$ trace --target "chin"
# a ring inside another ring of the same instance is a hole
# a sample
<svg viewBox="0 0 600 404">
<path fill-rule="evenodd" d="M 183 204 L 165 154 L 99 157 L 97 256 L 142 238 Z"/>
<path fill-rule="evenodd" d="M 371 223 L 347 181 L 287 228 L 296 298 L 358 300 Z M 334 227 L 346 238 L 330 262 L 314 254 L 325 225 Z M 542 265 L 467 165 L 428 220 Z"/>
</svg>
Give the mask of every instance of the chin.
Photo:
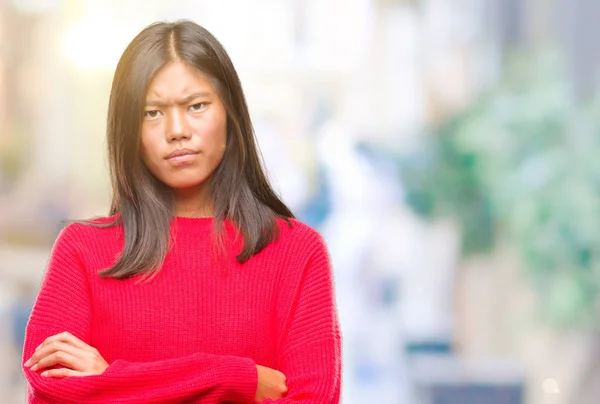
<svg viewBox="0 0 600 404">
<path fill-rule="evenodd" d="M 199 179 L 197 178 L 170 178 L 163 182 L 169 187 L 173 189 L 181 190 L 202 187 L 206 182 L 204 178 Z"/>
<path fill-rule="evenodd" d="M 199 181 L 192 182 L 188 182 L 181 181 L 177 182 L 167 182 L 166 185 L 171 188 L 174 189 L 181 190 L 195 188 L 203 186 L 203 182 L 197 182 Z"/>
</svg>

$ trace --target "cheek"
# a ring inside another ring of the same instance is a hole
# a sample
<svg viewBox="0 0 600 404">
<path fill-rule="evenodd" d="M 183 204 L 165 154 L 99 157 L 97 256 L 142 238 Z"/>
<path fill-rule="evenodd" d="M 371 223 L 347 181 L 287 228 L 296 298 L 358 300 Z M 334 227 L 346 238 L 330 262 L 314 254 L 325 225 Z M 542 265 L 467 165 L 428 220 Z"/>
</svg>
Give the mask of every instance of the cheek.
<svg viewBox="0 0 600 404">
<path fill-rule="evenodd" d="M 227 127 L 223 126 L 217 137 L 215 147 L 215 168 L 220 163 L 224 156 L 226 149 L 227 137 L 227 133 L 226 128 Z"/>
<path fill-rule="evenodd" d="M 210 124 L 210 130 L 206 130 L 201 132 L 204 138 L 204 142 L 209 148 L 212 162 L 218 164 L 224 155 L 227 138 L 227 129 L 226 120 L 221 117 L 215 117 Z"/>
<path fill-rule="evenodd" d="M 157 164 L 158 155 L 157 150 L 156 144 L 152 140 L 150 135 L 142 133 L 140 140 L 140 155 L 144 164 L 145 164 L 147 168 L 154 172 L 154 168 Z"/>
</svg>

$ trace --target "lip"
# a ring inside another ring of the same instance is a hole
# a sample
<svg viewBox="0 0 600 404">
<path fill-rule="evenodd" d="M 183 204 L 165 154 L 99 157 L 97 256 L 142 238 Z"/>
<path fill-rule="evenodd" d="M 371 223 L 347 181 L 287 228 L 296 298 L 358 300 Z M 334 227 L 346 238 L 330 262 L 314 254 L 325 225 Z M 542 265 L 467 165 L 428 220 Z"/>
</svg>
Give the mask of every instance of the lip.
<svg viewBox="0 0 600 404">
<path fill-rule="evenodd" d="M 166 157 L 167 161 L 168 160 L 184 156 L 195 155 L 199 153 L 195 151 L 190 149 L 184 149 L 186 148 L 182 149 L 178 149 L 172 152 L 168 155 Z"/>
<path fill-rule="evenodd" d="M 175 166 L 187 165 L 194 162 L 197 158 L 198 152 L 188 149 L 178 149 L 169 154 L 166 158 L 168 162 Z"/>
</svg>

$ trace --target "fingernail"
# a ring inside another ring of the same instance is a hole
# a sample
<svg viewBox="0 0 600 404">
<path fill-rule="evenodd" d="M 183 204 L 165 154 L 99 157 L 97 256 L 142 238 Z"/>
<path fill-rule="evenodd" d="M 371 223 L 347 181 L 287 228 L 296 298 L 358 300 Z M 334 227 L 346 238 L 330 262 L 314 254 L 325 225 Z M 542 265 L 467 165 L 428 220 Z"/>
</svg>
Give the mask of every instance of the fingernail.
<svg viewBox="0 0 600 404">
<path fill-rule="evenodd" d="M 28 359 L 24 364 L 25 367 L 29 367 L 31 364 L 31 359 Z"/>
<path fill-rule="evenodd" d="M 42 372 L 41 375 L 42 376 L 47 377 L 48 375 L 48 371 L 44 371 L 46 372 Z"/>
<path fill-rule="evenodd" d="M 34 371 L 38 369 L 38 365 L 37 364 L 33 365 L 30 369 L 32 371 Z"/>
</svg>

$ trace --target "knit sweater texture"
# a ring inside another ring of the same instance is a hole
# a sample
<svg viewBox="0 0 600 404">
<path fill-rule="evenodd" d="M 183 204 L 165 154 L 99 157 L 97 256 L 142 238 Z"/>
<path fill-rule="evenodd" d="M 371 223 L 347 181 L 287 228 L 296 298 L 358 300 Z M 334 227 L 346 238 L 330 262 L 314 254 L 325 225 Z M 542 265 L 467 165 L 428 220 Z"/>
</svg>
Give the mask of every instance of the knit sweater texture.
<svg viewBox="0 0 600 404">
<path fill-rule="evenodd" d="M 34 351 L 47 337 L 66 331 L 97 349 L 110 366 L 99 376 L 52 378 L 40 376 L 42 370 L 33 371 L 23 368 L 28 384 L 28 403 L 254 403 L 258 380 L 256 364 L 280 370 L 287 376 L 287 397 L 262 402 L 284 404 L 337 404 L 340 400 L 341 376 L 341 337 L 335 302 L 333 280 L 328 251 L 322 237 L 307 225 L 293 219 L 291 228 L 284 220 L 277 220 L 281 236 L 243 264 L 238 263 L 234 257 L 241 249 L 243 241 L 231 223 L 225 222 L 227 254 L 218 254 L 215 248 L 212 218 L 194 218 L 174 217 L 171 224 L 171 246 L 165 261 L 155 276 L 147 279 L 137 276 L 123 280 L 100 277 L 98 272 L 113 265 L 124 247 L 123 227 L 98 228 L 79 223 L 70 224 L 62 230 L 55 243 L 27 326 L 23 362 L 30 358 Z"/>
</svg>

